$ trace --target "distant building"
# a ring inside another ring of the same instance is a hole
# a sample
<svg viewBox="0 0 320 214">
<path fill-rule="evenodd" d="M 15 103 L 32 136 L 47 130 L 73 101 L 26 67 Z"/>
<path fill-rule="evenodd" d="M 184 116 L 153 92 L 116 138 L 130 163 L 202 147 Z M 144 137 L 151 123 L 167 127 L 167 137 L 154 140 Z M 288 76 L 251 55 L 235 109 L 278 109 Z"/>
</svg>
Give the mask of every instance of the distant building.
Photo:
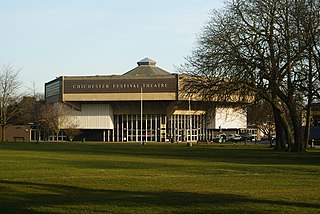
<svg viewBox="0 0 320 214">
<path fill-rule="evenodd" d="M 78 139 L 82 138 L 91 141 L 124 142 L 150 141 L 157 142 L 173 141 L 177 142 L 182 141 L 209 141 L 213 139 L 216 134 L 223 130 L 229 130 L 234 131 L 247 128 L 247 117 L 245 111 L 239 110 L 238 108 L 221 106 L 217 103 L 213 108 L 207 109 L 204 103 L 199 100 L 194 99 L 190 99 L 182 94 L 180 90 L 181 82 L 184 79 L 182 75 L 170 73 L 156 66 L 156 62 L 148 58 L 139 61 L 137 67 L 121 75 L 95 76 L 61 76 L 45 84 L 45 94 L 46 102 L 51 103 L 61 102 L 73 108 L 67 115 L 78 123 L 78 128 L 82 130 L 81 134 Z M 62 129 L 68 128 L 62 125 Z"/>
<path fill-rule="evenodd" d="M 313 141 L 318 144 L 320 143 L 320 103 L 313 103 L 311 107 L 312 125 L 311 123 L 310 134 L 310 141 Z"/>
<path fill-rule="evenodd" d="M 30 141 L 31 139 L 31 131 L 30 126 L 26 125 L 10 125 L 5 128 L 5 140 L 8 141 Z M 2 139 L 2 130 L 0 127 L 0 139 Z"/>
<path fill-rule="evenodd" d="M 316 126 L 320 127 L 320 103 L 313 103 L 311 107 L 311 114 L 313 123 L 312 126 Z"/>
</svg>

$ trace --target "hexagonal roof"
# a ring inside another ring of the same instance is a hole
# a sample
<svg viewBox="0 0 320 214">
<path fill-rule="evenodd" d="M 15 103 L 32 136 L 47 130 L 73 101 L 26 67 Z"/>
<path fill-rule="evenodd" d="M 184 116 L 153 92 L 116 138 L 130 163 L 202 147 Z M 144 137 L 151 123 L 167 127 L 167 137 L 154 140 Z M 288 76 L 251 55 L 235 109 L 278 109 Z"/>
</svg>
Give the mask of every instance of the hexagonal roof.
<svg viewBox="0 0 320 214">
<path fill-rule="evenodd" d="M 156 66 L 156 61 L 146 57 L 138 62 L 137 61 L 138 67 L 135 68 L 123 74 L 123 75 L 128 76 L 157 76 L 166 75 L 170 75 L 172 74 Z"/>
</svg>

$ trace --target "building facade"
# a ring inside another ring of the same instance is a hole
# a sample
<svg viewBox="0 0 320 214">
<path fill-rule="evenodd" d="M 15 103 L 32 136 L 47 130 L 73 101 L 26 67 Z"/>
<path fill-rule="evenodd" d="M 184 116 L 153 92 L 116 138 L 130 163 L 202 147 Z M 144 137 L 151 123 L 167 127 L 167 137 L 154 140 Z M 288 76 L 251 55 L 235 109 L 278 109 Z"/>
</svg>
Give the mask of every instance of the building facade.
<svg viewBox="0 0 320 214">
<path fill-rule="evenodd" d="M 217 104 L 208 108 L 206 103 L 184 96 L 180 87 L 184 76 L 170 73 L 156 66 L 156 62 L 148 58 L 139 61 L 137 67 L 121 75 L 95 76 L 62 76 L 45 84 L 45 94 L 46 102 L 51 103 L 63 103 L 68 106 L 70 110 L 67 115 L 77 126 L 82 131 L 78 138 L 79 139 L 110 142 L 141 142 L 145 141 L 160 142 L 172 141 L 176 142 L 185 141 L 209 141 L 213 139 L 214 135 L 222 129 L 232 130 L 245 129 L 247 124 L 246 115 L 244 111 L 231 107 L 221 107 Z M 68 129 L 67 124 L 61 124 L 61 129 Z"/>
</svg>

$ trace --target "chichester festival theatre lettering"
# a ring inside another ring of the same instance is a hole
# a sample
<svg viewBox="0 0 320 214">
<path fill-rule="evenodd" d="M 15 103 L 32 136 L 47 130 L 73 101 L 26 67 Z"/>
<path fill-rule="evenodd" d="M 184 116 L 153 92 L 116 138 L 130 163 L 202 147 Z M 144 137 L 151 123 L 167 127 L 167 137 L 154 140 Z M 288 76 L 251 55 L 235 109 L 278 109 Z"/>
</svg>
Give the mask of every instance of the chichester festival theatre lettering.
<svg viewBox="0 0 320 214">
<path fill-rule="evenodd" d="M 165 83 L 149 83 L 145 84 L 73 84 L 72 87 L 74 89 L 108 89 L 112 88 L 117 89 L 121 89 L 140 88 L 167 88 L 167 84 Z"/>
<path fill-rule="evenodd" d="M 76 84 L 72 85 L 72 88 L 75 89 L 105 89 L 109 88 L 109 85 L 107 84 Z"/>
</svg>

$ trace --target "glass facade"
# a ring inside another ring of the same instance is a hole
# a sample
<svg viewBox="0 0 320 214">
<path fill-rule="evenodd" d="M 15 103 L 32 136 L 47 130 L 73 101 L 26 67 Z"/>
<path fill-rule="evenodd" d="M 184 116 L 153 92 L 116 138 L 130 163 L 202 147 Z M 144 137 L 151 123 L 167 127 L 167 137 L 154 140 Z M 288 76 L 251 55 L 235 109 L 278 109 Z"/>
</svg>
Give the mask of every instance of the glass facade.
<svg viewBox="0 0 320 214">
<path fill-rule="evenodd" d="M 169 116 L 158 114 L 147 114 L 142 116 L 142 121 L 140 114 L 125 114 L 123 115 L 115 115 L 114 120 L 113 141 L 118 142 L 164 142 L 169 141 L 173 142 L 192 141 L 205 141 L 205 134 L 206 130 L 205 123 L 205 115 L 175 115 Z"/>
</svg>

